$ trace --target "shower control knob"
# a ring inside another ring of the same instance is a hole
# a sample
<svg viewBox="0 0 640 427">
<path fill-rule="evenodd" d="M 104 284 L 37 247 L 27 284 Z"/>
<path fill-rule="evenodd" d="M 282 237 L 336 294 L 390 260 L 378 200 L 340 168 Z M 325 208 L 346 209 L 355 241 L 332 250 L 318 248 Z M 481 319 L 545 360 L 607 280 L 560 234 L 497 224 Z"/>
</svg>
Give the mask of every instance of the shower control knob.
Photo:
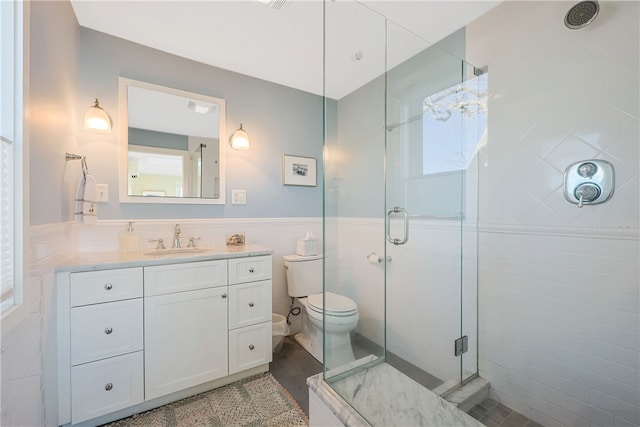
<svg viewBox="0 0 640 427">
<path fill-rule="evenodd" d="M 578 207 L 582 207 L 585 202 L 587 203 L 597 199 L 601 193 L 600 187 L 594 184 L 589 183 L 585 183 L 578 186 L 575 191 L 575 197 L 579 200 Z"/>
<path fill-rule="evenodd" d="M 615 185 L 614 167 L 610 162 L 600 159 L 590 159 L 573 163 L 566 168 L 563 179 L 563 191 L 565 199 L 569 202 L 582 208 L 586 205 L 590 206 L 600 204 L 606 202 L 613 196 Z"/>
<path fill-rule="evenodd" d="M 578 171 L 578 172 L 581 176 L 585 178 L 589 178 L 596 174 L 596 173 L 598 169 L 596 165 L 594 163 L 590 162 L 586 162 L 579 166 Z"/>
</svg>

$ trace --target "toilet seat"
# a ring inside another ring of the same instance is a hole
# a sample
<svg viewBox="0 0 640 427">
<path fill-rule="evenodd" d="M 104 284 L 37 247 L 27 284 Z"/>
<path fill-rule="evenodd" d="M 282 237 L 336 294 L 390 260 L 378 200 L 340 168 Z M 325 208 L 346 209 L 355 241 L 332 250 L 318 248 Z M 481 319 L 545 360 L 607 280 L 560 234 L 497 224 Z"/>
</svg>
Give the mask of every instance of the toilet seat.
<svg viewBox="0 0 640 427">
<path fill-rule="evenodd" d="M 307 299 L 307 307 L 308 311 L 313 312 L 320 315 L 325 314 L 332 317 L 347 317 L 352 316 L 358 313 L 357 305 L 354 301 L 347 297 L 330 292 L 326 292 L 323 299 L 323 293 L 309 295 Z"/>
</svg>

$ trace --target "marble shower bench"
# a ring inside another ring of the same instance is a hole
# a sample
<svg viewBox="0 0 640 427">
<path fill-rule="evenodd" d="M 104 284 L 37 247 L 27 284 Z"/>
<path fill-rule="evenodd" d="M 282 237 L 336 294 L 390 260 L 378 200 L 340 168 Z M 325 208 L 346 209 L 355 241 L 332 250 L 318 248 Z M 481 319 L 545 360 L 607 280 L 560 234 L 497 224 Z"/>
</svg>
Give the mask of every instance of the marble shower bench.
<svg viewBox="0 0 640 427">
<path fill-rule="evenodd" d="M 453 426 L 484 427 L 481 423 L 461 410 L 453 403 L 447 401 L 421 385 L 386 363 L 380 363 L 349 376 L 332 381 L 331 385 L 324 381 L 322 372 L 307 379 L 309 390 L 309 405 L 310 427 L 319 426 L 341 426 L 345 427 L 402 425 L 403 426 Z M 345 398 L 360 410 L 356 411 L 345 399 Z"/>
</svg>

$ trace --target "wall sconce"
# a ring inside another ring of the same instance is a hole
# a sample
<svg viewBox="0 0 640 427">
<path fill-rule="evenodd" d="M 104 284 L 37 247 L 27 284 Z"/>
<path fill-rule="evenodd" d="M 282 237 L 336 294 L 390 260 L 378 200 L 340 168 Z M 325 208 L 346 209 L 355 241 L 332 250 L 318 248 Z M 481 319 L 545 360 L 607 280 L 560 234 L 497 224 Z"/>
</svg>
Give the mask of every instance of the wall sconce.
<svg viewBox="0 0 640 427">
<path fill-rule="evenodd" d="M 84 129 L 88 131 L 103 133 L 111 133 L 112 124 L 111 119 L 104 109 L 100 106 L 97 98 L 95 98 L 94 104 L 84 113 Z"/>
<path fill-rule="evenodd" d="M 243 128 L 241 123 L 240 126 L 231 136 L 229 140 L 230 145 L 233 149 L 238 150 L 248 150 L 250 147 L 249 139 L 247 133 Z"/>
</svg>

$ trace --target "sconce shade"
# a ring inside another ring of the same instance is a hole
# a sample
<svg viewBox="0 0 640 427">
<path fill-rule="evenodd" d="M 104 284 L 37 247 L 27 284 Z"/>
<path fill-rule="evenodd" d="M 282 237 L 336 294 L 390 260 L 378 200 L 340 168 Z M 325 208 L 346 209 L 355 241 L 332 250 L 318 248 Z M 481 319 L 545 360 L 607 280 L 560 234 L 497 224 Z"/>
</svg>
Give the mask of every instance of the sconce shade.
<svg viewBox="0 0 640 427">
<path fill-rule="evenodd" d="M 250 146 L 248 135 L 244 130 L 241 123 L 240 126 L 230 137 L 229 142 L 232 148 L 236 150 L 249 150 Z"/>
<path fill-rule="evenodd" d="M 100 106 L 97 98 L 96 98 L 93 105 L 84 113 L 84 129 L 88 131 L 103 133 L 111 133 L 112 124 L 111 119 L 104 109 Z"/>
</svg>

